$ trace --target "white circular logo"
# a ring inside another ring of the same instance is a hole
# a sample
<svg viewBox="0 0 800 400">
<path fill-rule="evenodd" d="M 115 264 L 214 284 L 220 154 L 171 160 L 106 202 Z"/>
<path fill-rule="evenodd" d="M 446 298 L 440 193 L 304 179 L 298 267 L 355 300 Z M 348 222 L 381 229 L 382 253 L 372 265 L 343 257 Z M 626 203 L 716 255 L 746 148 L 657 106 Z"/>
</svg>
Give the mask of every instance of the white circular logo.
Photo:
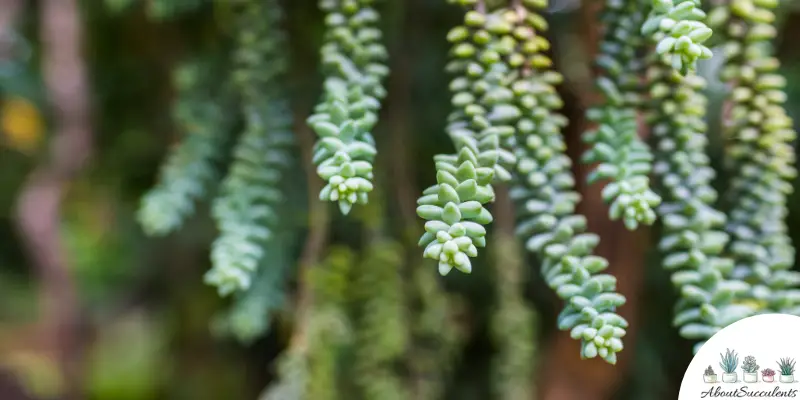
<svg viewBox="0 0 800 400">
<path fill-rule="evenodd" d="M 678 400 L 690 400 L 723 398 L 752 399 L 781 398 L 800 398 L 800 372 L 797 364 L 800 359 L 800 317 L 781 314 L 764 314 L 743 319 L 721 330 L 707 341 L 693 358 L 682 381 Z"/>
</svg>

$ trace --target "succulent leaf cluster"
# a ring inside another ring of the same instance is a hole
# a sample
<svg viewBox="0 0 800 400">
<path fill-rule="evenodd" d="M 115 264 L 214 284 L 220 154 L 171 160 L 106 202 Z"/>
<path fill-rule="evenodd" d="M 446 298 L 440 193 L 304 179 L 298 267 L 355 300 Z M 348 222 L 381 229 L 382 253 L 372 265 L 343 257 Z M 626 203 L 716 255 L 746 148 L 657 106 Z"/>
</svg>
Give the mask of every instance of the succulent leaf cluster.
<svg viewBox="0 0 800 400">
<path fill-rule="evenodd" d="M 685 74 L 696 69 L 697 59 L 709 59 L 713 56 L 711 50 L 703 44 L 710 38 L 713 32 L 705 23 L 706 13 L 701 9 L 701 0 L 653 0 L 651 11 L 641 29 L 642 34 L 653 38 L 657 43 L 655 50 L 672 68 Z"/>
<path fill-rule="evenodd" d="M 749 289 L 749 285 L 742 281 L 730 278 L 733 264 L 723 253 L 730 237 L 724 231 L 726 215 L 714 207 L 719 194 L 711 185 L 715 175 L 706 152 L 707 144 L 705 114 L 707 100 L 702 93 L 706 81 L 694 73 L 683 76 L 676 71 L 655 61 L 648 72 L 652 105 L 649 121 L 656 149 L 656 161 L 654 170 L 659 182 L 659 191 L 664 201 L 657 210 L 662 223 L 661 239 L 658 246 L 663 255 L 663 267 L 672 273 L 672 281 L 680 295 L 673 322 L 684 338 L 704 341 L 725 326 L 752 314 L 752 308 L 735 300 Z M 694 349 L 699 350 L 700 342 Z"/>
<path fill-rule="evenodd" d="M 582 139 L 593 146 L 583 155 L 583 163 L 600 163 L 588 176 L 589 184 L 602 180 L 611 180 L 604 187 L 602 194 L 604 200 L 611 204 L 609 214 L 612 220 L 622 219 L 628 229 L 633 230 L 641 223 L 651 226 L 657 218 L 654 209 L 662 200 L 650 188 L 649 175 L 652 168 L 653 156 L 648 145 L 641 140 L 638 135 L 637 107 L 640 103 L 641 75 L 644 63 L 639 53 L 643 46 L 643 39 L 637 32 L 645 15 L 639 0 L 609 0 L 601 17 L 606 29 L 596 62 L 603 74 L 597 79 L 597 85 L 605 97 L 603 104 L 588 111 L 587 116 L 598 125 L 596 129 L 585 133 Z"/>
<path fill-rule="evenodd" d="M 556 112 L 563 103 L 554 86 L 561 82 L 561 75 L 550 70 L 550 61 L 542 52 L 548 48 L 543 41 L 520 41 L 518 48 L 524 60 L 516 69 L 516 76 L 512 88 L 521 116 L 516 125 L 516 148 L 517 162 L 511 196 L 517 203 L 517 233 L 526 239 L 525 248 L 539 257 L 542 274 L 547 283 L 566 304 L 558 319 L 559 329 L 569 331 L 572 338 L 581 341 L 581 357 L 586 358 L 600 357 L 612 364 L 616 363 L 617 353 L 623 349 L 622 337 L 626 334 L 627 321 L 616 313 L 617 308 L 625 303 L 625 297 L 616 292 L 616 277 L 602 273 L 608 266 L 608 261 L 591 253 L 600 240 L 597 235 L 586 232 L 587 219 L 575 211 L 580 196 L 575 190 L 575 182 L 562 131 L 568 120 Z M 513 19 L 515 26 L 536 32 L 535 38 L 547 29 L 546 21 L 536 12 L 540 5 L 524 2 L 523 6 L 506 12 L 506 18 Z"/>
<path fill-rule="evenodd" d="M 213 90 L 216 70 L 211 63 L 195 61 L 182 64 L 174 73 L 174 81 L 178 93 L 176 102 L 173 108 L 173 119 L 178 127 L 183 133 L 183 137 L 171 150 L 161 168 L 157 184 L 142 198 L 137 218 L 145 233 L 152 236 L 163 236 L 179 229 L 187 218 L 194 214 L 196 202 L 205 199 L 213 190 L 220 175 L 218 163 L 223 159 L 230 122 L 223 110 L 224 105 L 214 98 L 220 94 Z"/>
<path fill-rule="evenodd" d="M 757 373 L 759 368 L 759 366 L 754 356 L 750 355 L 746 356 L 742 364 L 742 370 L 747 373 Z"/>
<path fill-rule="evenodd" d="M 417 215 L 428 221 L 418 245 L 425 246 L 424 257 L 439 261 L 439 273 L 445 275 L 455 268 L 468 274 L 472 270 L 470 258 L 478 255 L 477 248 L 486 246 L 486 226 L 494 219 L 485 205 L 495 199 L 492 184 L 496 177 L 510 179 L 508 171 L 498 162 L 501 158 L 500 145 L 501 137 L 513 135 L 513 127 L 507 124 L 519 116 L 519 110 L 509 101 L 513 97 L 504 80 L 506 70 L 501 62 L 501 51 L 495 39 L 498 34 L 511 32 L 511 26 L 499 17 L 472 10 L 465 13 L 464 25 L 451 30 L 448 39 L 454 43 L 451 53 L 452 61 L 447 69 L 457 74 L 450 86 L 454 109 L 447 130 L 457 150 L 457 154 L 443 154 L 434 157 L 437 173 L 437 184 L 426 189 L 418 202 Z M 506 152 L 506 164 L 514 161 Z"/>
<path fill-rule="evenodd" d="M 320 193 L 320 200 L 337 202 L 342 213 L 347 215 L 355 204 L 367 204 L 368 194 L 373 188 L 373 163 L 377 152 L 371 131 L 377 121 L 377 113 L 381 105 L 380 101 L 386 94 L 381 81 L 388 73 L 388 69 L 383 63 L 387 57 L 386 49 L 380 42 L 383 32 L 376 26 L 381 17 L 372 6 L 375 0 L 321 0 L 319 4 L 325 15 L 325 43 L 320 50 L 325 78 L 322 100 L 307 121 L 319 138 L 314 148 L 313 163 L 318 166 L 318 175 L 327 182 Z"/>
<path fill-rule="evenodd" d="M 221 233 L 212 245 L 211 255 L 212 267 L 205 275 L 205 282 L 216 287 L 222 296 L 249 289 L 262 259 L 266 257 L 265 246 L 273 236 L 278 217 L 275 207 L 283 201 L 283 195 L 279 186 L 283 173 L 293 160 L 290 150 L 293 144 L 291 111 L 279 82 L 286 70 L 286 62 L 283 51 L 285 39 L 281 31 L 275 28 L 283 16 L 276 0 L 266 1 L 240 1 L 236 19 L 237 45 L 234 53 L 235 69 L 232 74 L 232 81 L 240 96 L 244 117 L 244 130 L 233 151 L 233 159 L 227 175 L 221 184 L 219 196 L 212 205 L 212 214 Z"/>
<path fill-rule="evenodd" d="M 724 128 L 727 141 L 726 157 L 733 176 L 727 196 L 731 201 L 727 230 L 732 238 L 728 249 L 736 264 L 733 277 L 751 284 L 752 289 L 746 298 L 758 304 L 759 311 L 798 314 L 800 310 L 800 273 L 791 270 L 796 255 L 787 232 L 787 198 L 793 189 L 790 182 L 798 175 L 795 168 L 796 156 L 792 144 L 796 137 L 791 118 L 787 115 L 784 105 L 786 79 L 778 73 L 779 61 L 772 56 L 768 41 L 776 36 L 774 9 L 778 3 L 771 1 L 736 0 L 729 3 L 722 15 L 726 17 L 726 41 L 723 46 L 725 61 L 720 77 L 731 86 L 728 100 L 731 105 Z"/>
</svg>

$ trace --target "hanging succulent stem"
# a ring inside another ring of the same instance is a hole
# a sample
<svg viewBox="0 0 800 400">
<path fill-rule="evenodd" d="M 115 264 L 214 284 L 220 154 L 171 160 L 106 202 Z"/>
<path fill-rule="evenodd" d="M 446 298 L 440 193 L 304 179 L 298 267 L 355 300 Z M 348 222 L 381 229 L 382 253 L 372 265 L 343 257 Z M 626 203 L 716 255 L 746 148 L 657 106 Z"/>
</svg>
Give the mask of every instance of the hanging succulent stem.
<svg viewBox="0 0 800 400">
<path fill-rule="evenodd" d="M 797 176 L 794 166 L 796 158 L 791 142 L 797 138 L 783 105 L 787 97 L 783 89 L 786 83 L 785 78 L 777 73 L 779 61 L 772 56 L 769 41 L 777 35 L 774 25 L 776 0 L 732 0 L 725 5 L 725 11 L 715 13 L 718 19 L 726 20 L 726 42 L 723 47 L 725 63 L 721 73 L 722 80 L 728 83 L 731 89 L 728 100 L 732 106 L 723 126 L 728 140 L 726 155 L 733 174 L 727 198 L 732 199 L 727 230 L 733 237 L 728 249 L 735 261 L 734 277 L 752 284 L 752 289 L 747 297 L 763 312 L 780 312 L 797 314 L 800 310 L 800 273 L 790 270 L 796 254 L 786 231 L 787 198 L 793 189 L 790 181 Z"/>
<path fill-rule="evenodd" d="M 535 0 L 524 0 L 502 14 L 504 18 L 515 26 L 512 38 L 516 44 L 515 51 L 507 57 L 514 70 L 512 89 L 521 115 L 516 125 L 516 145 L 514 149 L 517 161 L 511 197 L 517 204 L 517 233 L 527 239 L 524 247 L 538 256 L 541 263 L 541 272 L 548 284 L 566 304 L 558 319 L 559 329 L 571 331 L 571 337 L 582 342 L 581 357 L 586 358 L 600 357 L 614 365 L 617 360 L 616 353 L 623 349 L 622 338 L 628 325 L 627 321 L 616 313 L 616 308 L 624 304 L 625 297 L 616 292 L 616 277 L 601 272 L 609 265 L 605 259 L 591 255 L 599 240 L 597 235 L 586 232 L 587 218 L 574 212 L 580 196 L 575 190 L 575 180 L 570 168 L 572 162 L 565 153 L 566 147 L 561 130 L 567 123 L 566 119 L 555 111 L 563 105 L 554 87 L 561 82 L 561 76 L 550 69 L 552 61 L 542 53 L 550 47 L 548 41 L 539 33 L 547 30 L 546 20 L 535 11 L 547 5 Z"/>
<path fill-rule="evenodd" d="M 377 152 L 371 131 L 377 121 L 377 113 L 381 105 L 380 101 L 386 94 L 382 84 L 383 79 L 388 73 L 388 68 L 383 63 L 387 57 L 386 48 L 379 42 L 383 34 L 377 26 L 379 15 L 372 6 L 373 0 L 321 0 L 319 5 L 326 15 L 325 43 L 322 47 L 321 54 L 325 77 L 323 99 L 307 122 L 319 137 L 314 149 L 313 161 L 318 167 L 318 175 L 327 182 L 320 192 L 320 200 L 337 202 L 342 213 L 347 215 L 355 204 L 367 204 L 368 194 L 373 188 L 373 163 Z"/>
<path fill-rule="evenodd" d="M 164 236 L 180 228 L 189 217 L 195 213 L 195 203 L 204 200 L 214 187 L 221 174 L 216 164 L 224 157 L 230 121 L 223 112 L 224 103 L 214 100 L 221 95 L 215 91 L 219 86 L 213 84 L 218 69 L 211 63 L 198 60 L 181 65 L 175 71 L 173 79 L 177 89 L 177 101 L 173 108 L 173 118 L 178 127 L 184 133 L 181 139 L 171 150 L 161 167 L 157 184 L 143 196 L 136 218 L 147 235 Z"/>
<path fill-rule="evenodd" d="M 263 1 L 237 0 L 238 11 L 236 23 L 237 45 L 234 55 L 235 67 L 231 79 L 239 95 L 244 114 L 245 128 L 234 149 L 233 160 L 212 207 L 212 214 L 221 233 L 211 246 L 212 268 L 205 274 L 205 282 L 216 287 L 222 296 L 248 289 L 265 254 L 266 244 L 271 240 L 278 218 L 275 208 L 284 198 L 279 186 L 283 173 L 292 161 L 292 154 L 288 151 L 293 144 L 291 111 L 280 83 L 286 71 L 286 60 L 283 55 L 285 37 L 278 27 L 282 18 L 282 11 L 275 0 Z"/>
<path fill-rule="evenodd" d="M 712 335 L 727 325 L 752 314 L 752 307 L 734 302 L 736 297 L 748 291 L 749 285 L 740 280 L 730 279 L 733 262 L 721 255 L 729 238 L 723 230 L 725 215 L 713 207 L 718 195 L 710 183 L 715 175 L 706 152 L 707 143 L 705 118 L 706 98 L 701 92 L 705 85 L 703 78 L 691 72 L 684 76 L 658 60 L 652 60 L 648 74 L 652 106 L 649 118 L 656 147 L 656 162 L 654 170 L 660 184 L 659 189 L 664 202 L 657 210 L 663 225 L 659 250 L 664 254 L 663 267 L 672 273 L 672 281 L 680 296 L 677 304 L 673 324 L 680 329 L 680 334 L 687 339 L 700 341 L 695 347 L 695 351 Z"/>
<path fill-rule="evenodd" d="M 644 12 L 638 0 L 613 0 L 606 3 L 602 18 L 606 25 L 606 30 L 596 62 L 603 74 L 596 81 L 605 98 L 604 104 L 588 111 L 588 118 L 598 124 L 597 129 L 583 134 L 583 140 L 593 145 L 585 154 L 582 161 L 586 163 L 599 162 L 599 166 L 589 174 L 588 180 L 590 184 L 602 179 L 612 180 L 604 188 L 602 194 L 604 200 L 611 203 L 610 217 L 613 221 L 622 218 L 627 228 L 634 231 L 641 222 L 649 226 L 657 219 L 654 209 L 662 199 L 651 190 L 648 176 L 651 171 L 653 157 L 648 145 L 638 137 L 637 108 L 640 102 L 641 78 L 643 63 L 638 53 L 642 49 L 643 41 L 637 31 L 644 17 Z"/>
<path fill-rule="evenodd" d="M 513 127 L 506 124 L 519 116 L 519 110 L 510 103 L 510 91 L 503 87 L 506 69 L 501 60 L 501 54 L 495 41 L 496 35 L 510 32 L 510 25 L 497 16 L 478 11 L 485 9 L 483 3 L 465 0 L 460 3 L 473 7 L 465 14 L 464 25 L 453 29 L 448 35 L 448 40 L 454 43 L 451 53 L 452 60 L 447 69 L 457 75 L 450 85 L 454 109 L 447 130 L 456 147 L 457 155 L 436 155 L 437 184 L 426 189 L 418 202 L 417 214 L 427 221 L 424 233 L 419 242 L 419 246 L 425 246 L 424 257 L 439 261 L 439 274 L 445 275 L 455 268 L 466 273 L 471 273 L 471 257 L 477 257 L 477 248 L 486 246 L 486 225 L 492 222 L 492 215 L 484 205 L 494 200 L 493 180 L 496 176 L 510 178 L 510 174 L 498 163 L 500 157 L 499 144 L 501 136 L 513 135 Z"/>
<path fill-rule="evenodd" d="M 641 29 L 642 34 L 649 37 L 657 42 L 656 53 L 674 69 L 684 75 L 696 69 L 697 59 L 709 59 L 713 56 L 711 50 L 702 44 L 712 36 L 712 30 L 705 24 L 706 14 L 701 8 L 701 0 L 652 0 L 652 9 Z"/>
<path fill-rule="evenodd" d="M 514 226 L 513 207 L 506 189 L 498 190 L 494 242 L 492 247 L 497 303 L 491 319 L 491 336 L 498 350 L 492 362 L 492 386 L 494 398 L 510 400 L 529 400 L 534 391 L 531 378 L 534 374 L 537 356 L 537 332 L 538 316 L 534 308 L 527 301 L 522 289 L 526 279 L 524 257 L 520 244 L 514 236 Z"/>
</svg>

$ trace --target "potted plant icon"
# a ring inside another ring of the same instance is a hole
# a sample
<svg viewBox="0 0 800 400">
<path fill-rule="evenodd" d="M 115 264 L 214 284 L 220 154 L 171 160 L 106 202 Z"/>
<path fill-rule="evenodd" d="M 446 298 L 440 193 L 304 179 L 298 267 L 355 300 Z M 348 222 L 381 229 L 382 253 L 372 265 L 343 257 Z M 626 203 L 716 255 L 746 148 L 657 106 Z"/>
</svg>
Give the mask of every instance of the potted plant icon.
<svg viewBox="0 0 800 400">
<path fill-rule="evenodd" d="M 716 383 L 718 377 L 713 368 L 709 365 L 705 370 L 703 377 L 705 383 Z"/>
<path fill-rule="evenodd" d="M 739 363 L 738 354 L 734 351 L 730 349 L 726 349 L 726 354 L 720 354 L 721 358 L 720 366 L 723 371 L 722 377 L 722 381 L 726 383 L 733 383 L 737 382 L 738 378 L 736 373 L 736 369 Z"/>
<path fill-rule="evenodd" d="M 781 358 L 778 363 L 781 374 L 778 380 L 782 383 L 790 383 L 794 382 L 794 378 L 793 374 L 795 370 L 795 360 L 790 358 Z"/>
<path fill-rule="evenodd" d="M 759 367 L 754 356 L 746 356 L 742 364 L 743 376 L 744 382 L 751 383 L 756 383 L 758 380 L 758 371 Z"/>
<path fill-rule="evenodd" d="M 762 381 L 767 382 L 774 382 L 775 371 L 769 368 L 768 368 L 761 371 L 762 377 Z"/>
</svg>

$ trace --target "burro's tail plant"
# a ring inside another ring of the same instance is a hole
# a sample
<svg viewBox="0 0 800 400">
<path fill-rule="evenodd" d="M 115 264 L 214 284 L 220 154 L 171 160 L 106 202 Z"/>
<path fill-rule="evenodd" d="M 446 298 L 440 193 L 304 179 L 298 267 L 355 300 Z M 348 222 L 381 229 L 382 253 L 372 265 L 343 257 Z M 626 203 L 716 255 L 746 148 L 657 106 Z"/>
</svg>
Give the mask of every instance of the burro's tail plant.
<svg viewBox="0 0 800 400">
<path fill-rule="evenodd" d="M 642 26 L 641 33 L 650 36 L 657 41 L 656 52 L 676 70 L 683 74 L 696 69 L 696 63 L 698 59 L 709 59 L 712 55 L 711 49 L 702 44 L 710 38 L 713 32 L 704 22 L 706 15 L 701 8 L 701 0 L 652 0 L 652 9 L 646 21 Z"/>
<path fill-rule="evenodd" d="M 593 125 L 581 138 L 589 145 L 582 162 L 593 164 L 587 183 L 604 185 L 601 194 L 611 218 L 633 230 L 660 221 L 658 249 L 677 293 L 673 323 L 682 337 L 696 342 L 695 351 L 716 332 L 744 317 L 769 311 L 800 315 L 800 273 L 791 270 L 795 257 L 786 222 L 788 197 L 796 174 L 793 123 L 786 112 L 785 82 L 768 41 L 776 36 L 774 0 L 733 0 L 716 6 L 713 23 L 724 63 L 720 77 L 730 87 L 722 117 L 729 182 L 722 197 L 712 184 L 717 174 L 708 155 L 708 101 L 704 93 L 706 82 L 696 71 L 697 62 L 712 57 L 707 43 L 712 37 L 700 0 L 608 0 L 600 19 L 605 28 L 596 59 L 596 87 L 603 100 L 586 112 Z M 442 0 L 459 5 L 463 22 L 447 33 L 450 112 L 443 126 L 452 148 L 434 157 L 435 183 L 421 192 L 415 212 L 426 222 L 419 241 L 423 258 L 436 260 L 439 274 L 470 273 L 488 240 L 497 185 L 507 185 L 514 204 L 514 226 L 545 282 L 565 304 L 556 325 L 581 343 L 580 356 L 616 363 L 629 324 L 619 312 L 626 302 L 606 259 L 594 253 L 601 237 L 588 231 L 588 219 L 576 211 L 581 200 L 563 132 L 569 121 L 558 111 L 565 105 L 557 90 L 564 77 L 552 68 L 547 19 L 540 14 L 547 0 Z M 265 332 L 267 324 L 252 323 L 249 317 L 278 308 L 277 296 L 293 272 L 277 268 L 274 236 L 280 235 L 284 175 L 293 172 L 293 113 L 283 87 L 288 65 L 278 0 L 230 0 L 216 3 L 231 6 L 230 46 L 224 46 L 222 61 L 177 69 L 174 120 L 184 134 L 165 160 L 156 186 L 144 197 L 137 217 L 148 235 L 166 235 L 178 229 L 202 200 L 213 199 L 211 210 L 219 235 L 210 248 L 212 267 L 204 279 L 222 296 L 233 295 L 238 303 L 228 323 L 250 341 Z M 343 215 L 375 198 L 376 138 L 372 135 L 387 92 L 382 83 L 389 73 L 377 0 L 319 0 L 325 27 L 321 50 L 322 95 L 306 121 L 317 137 L 311 150 L 315 173 L 325 181 L 318 198 L 336 204 Z M 406 299 L 391 268 L 355 274 L 370 292 L 359 328 L 372 347 L 393 350 L 376 358 L 359 351 L 358 368 L 377 375 L 392 369 L 412 343 L 400 342 L 397 335 Z M 338 331 L 342 337 L 327 348 L 295 343 L 282 362 L 289 383 L 276 394 L 307 388 L 315 399 L 334 395 L 338 350 L 349 346 L 347 329 L 337 330 L 335 321 L 346 317 L 344 307 L 315 302 L 308 335 L 321 338 Z M 522 377 L 531 365 L 522 357 L 534 348 L 504 342 L 504 356 L 520 367 L 502 367 L 510 383 L 497 390 L 508 394 L 528 385 Z M 520 319 L 500 318 L 498 332 L 511 323 L 530 329 L 522 293 L 505 294 L 503 307 Z M 736 382 L 739 354 L 729 348 L 721 357 L 722 381 Z M 363 379 L 364 392 L 386 393 L 402 382 Z M 793 381 L 794 359 L 780 359 L 781 382 Z M 759 370 L 754 356 L 747 356 L 742 365 L 746 381 Z M 376 304 L 392 315 L 391 324 L 369 313 Z M 390 274 L 392 280 L 369 286 L 378 272 Z M 710 383 L 717 379 L 711 366 L 704 373 Z M 413 365 L 416 372 L 437 368 L 430 365 Z M 524 345 L 526 332 L 513 337 Z M 375 290 L 391 283 L 391 290 Z"/>
<path fill-rule="evenodd" d="M 320 193 L 320 200 L 337 202 L 342 213 L 347 215 L 354 204 L 365 204 L 368 200 L 368 194 L 373 188 L 373 162 L 377 152 L 371 131 L 377 121 L 377 112 L 385 95 L 382 80 L 388 73 L 388 69 L 383 63 L 387 56 L 386 48 L 380 43 L 382 32 L 377 26 L 380 16 L 372 6 L 375 0 L 320 0 L 319 5 L 325 13 L 325 43 L 320 50 L 325 76 L 323 99 L 307 122 L 319 137 L 314 149 L 313 162 L 318 165 L 317 173 L 327 182 Z"/>
<path fill-rule="evenodd" d="M 776 36 L 774 8 L 779 4 L 775 1 L 735 0 L 720 6 L 716 23 L 724 22 L 728 26 L 721 79 L 728 83 L 730 89 L 727 101 L 730 109 L 723 121 L 723 128 L 726 138 L 726 160 L 732 177 L 727 197 L 730 201 L 729 219 L 726 229 L 732 237 L 728 250 L 736 263 L 733 278 L 750 283 L 753 289 L 744 298 L 756 304 L 759 312 L 800 313 L 800 273 L 791 270 L 795 257 L 795 251 L 787 232 L 787 198 L 793 190 L 791 182 L 797 175 L 795 150 L 792 144 L 796 137 L 791 118 L 787 115 L 784 104 L 787 98 L 785 91 L 786 79 L 778 73 L 779 61 L 773 56 L 769 41 Z"/>
<path fill-rule="evenodd" d="M 518 40 L 516 50 L 509 55 L 510 64 L 514 65 L 512 90 L 521 113 L 517 126 L 515 152 L 517 159 L 511 195 L 517 205 L 517 231 L 525 240 L 526 249 L 536 255 L 541 264 L 541 272 L 547 283 L 566 304 L 558 319 L 558 329 L 569 331 L 572 338 L 581 341 L 581 358 L 600 357 L 612 364 L 616 362 L 628 324 L 616 311 L 625 301 L 625 297 L 616 292 L 616 277 L 602 272 L 609 266 L 607 260 L 591 254 L 599 241 L 599 236 L 586 232 L 587 222 L 585 217 L 574 212 L 580 197 L 575 190 L 575 183 L 561 130 L 566 124 L 566 119 L 556 111 L 563 103 L 554 86 L 561 82 L 561 76 L 550 69 L 551 61 L 543 53 L 549 45 L 542 35 L 548 25 L 536 11 L 545 5 L 535 2 L 523 2 L 503 14 L 516 25 L 514 31 L 528 31 L 527 37 Z M 516 64 L 510 63 L 515 58 L 521 58 L 523 62 Z"/>
<path fill-rule="evenodd" d="M 649 225 L 656 221 L 656 213 L 653 208 L 661 203 L 661 198 L 650 189 L 649 174 L 652 168 L 653 156 L 648 145 L 639 138 L 639 124 L 637 120 L 637 109 L 641 104 L 642 81 L 640 77 L 644 67 L 641 52 L 647 42 L 636 34 L 646 11 L 642 9 L 640 0 L 608 1 L 601 16 L 605 24 L 605 33 L 596 62 L 602 73 L 595 82 L 605 98 L 603 105 L 590 109 L 586 116 L 598 124 L 597 128 L 584 134 L 583 140 L 593 145 L 583 156 L 583 162 L 599 162 L 598 167 L 589 174 L 589 184 L 605 178 L 611 181 L 604 186 L 602 194 L 604 200 L 611 203 L 609 214 L 612 219 L 622 219 L 628 229 L 634 230 L 641 223 Z"/>
</svg>

